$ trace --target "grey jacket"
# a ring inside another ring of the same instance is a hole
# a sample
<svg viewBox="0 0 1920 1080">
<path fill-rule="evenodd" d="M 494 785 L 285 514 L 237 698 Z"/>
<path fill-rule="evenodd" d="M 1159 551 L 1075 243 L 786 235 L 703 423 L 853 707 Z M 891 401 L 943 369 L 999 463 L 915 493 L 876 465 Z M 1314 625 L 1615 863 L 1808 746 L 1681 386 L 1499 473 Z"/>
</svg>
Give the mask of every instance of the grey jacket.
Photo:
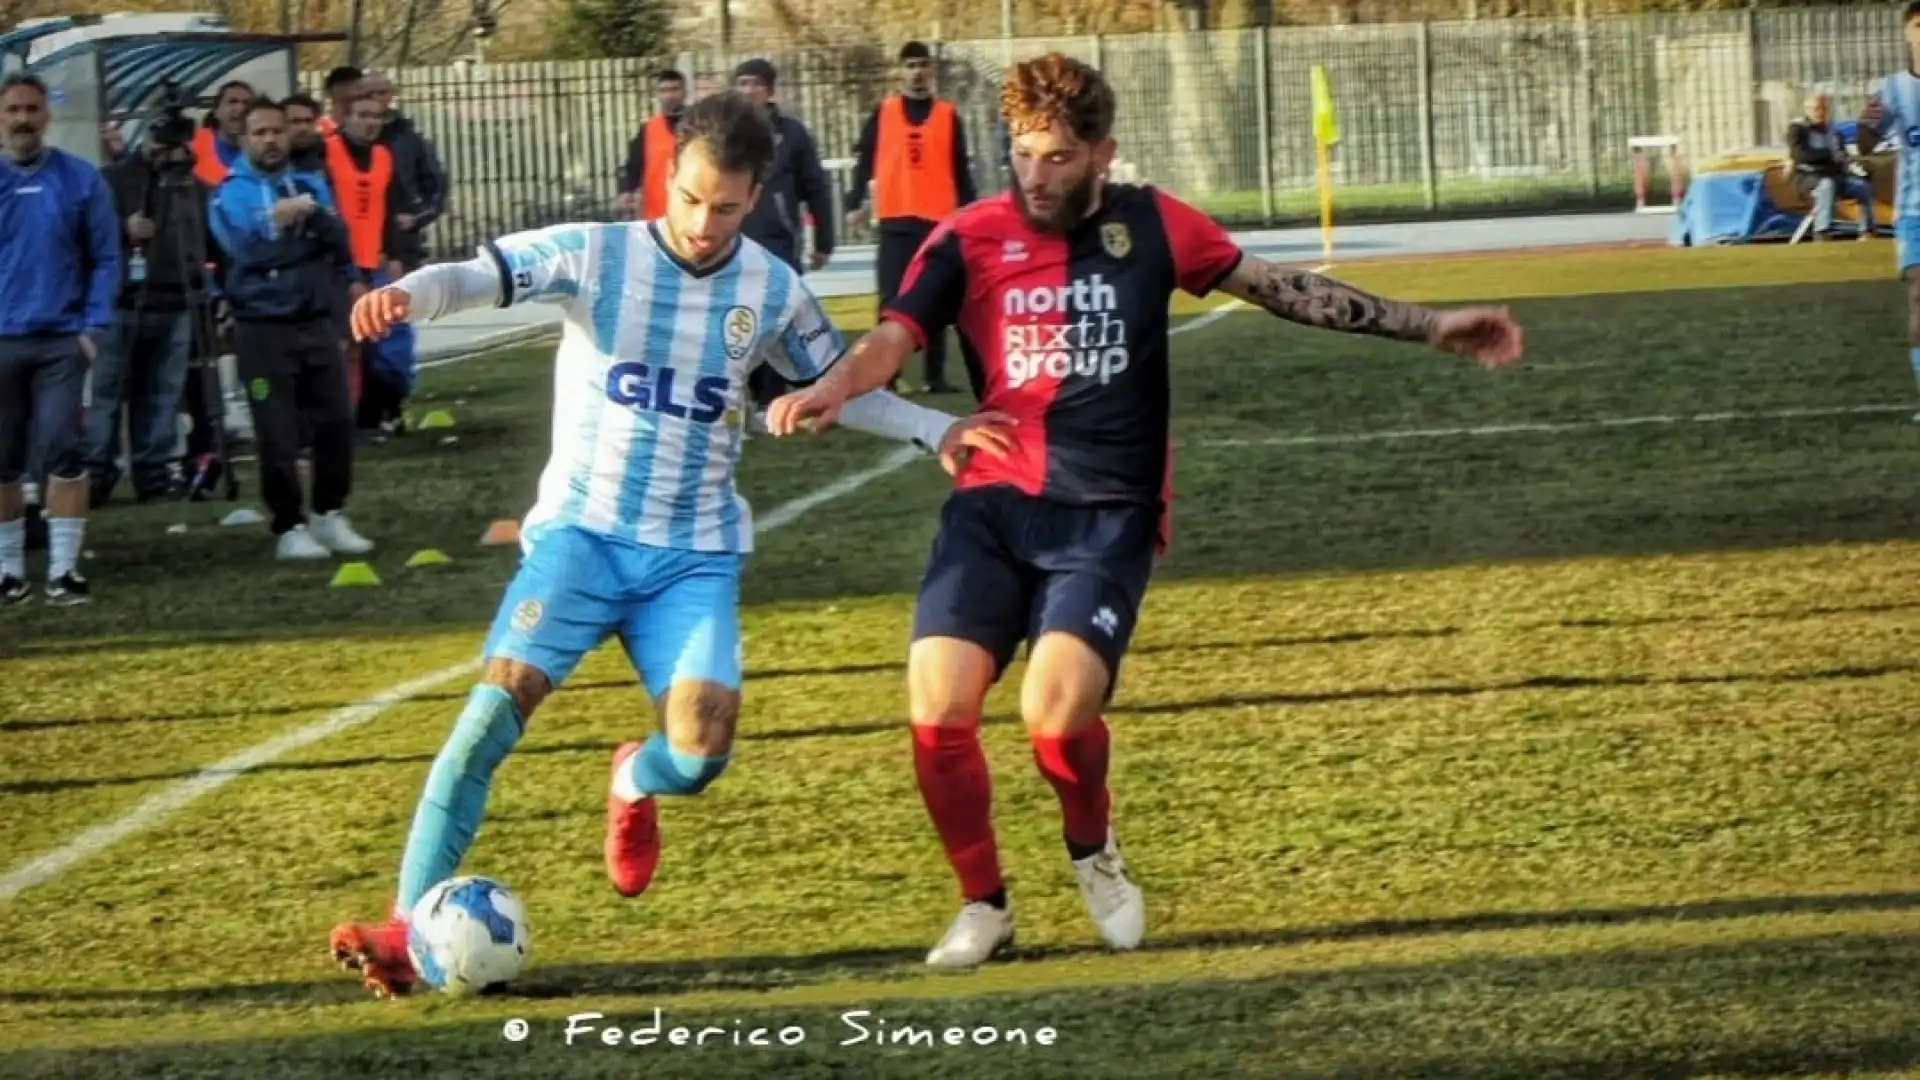
<svg viewBox="0 0 1920 1080">
<path fill-rule="evenodd" d="M 775 108 L 771 110 L 776 142 L 775 156 L 757 203 L 743 224 L 743 233 L 792 265 L 799 267 L 799 254 L 805 213 L 810 211 L 814 220 L 814 250 L 830 254 L 834 249 L 834 212 L 831 189 L 816 145 L 804 124 Z"/>
</svg>

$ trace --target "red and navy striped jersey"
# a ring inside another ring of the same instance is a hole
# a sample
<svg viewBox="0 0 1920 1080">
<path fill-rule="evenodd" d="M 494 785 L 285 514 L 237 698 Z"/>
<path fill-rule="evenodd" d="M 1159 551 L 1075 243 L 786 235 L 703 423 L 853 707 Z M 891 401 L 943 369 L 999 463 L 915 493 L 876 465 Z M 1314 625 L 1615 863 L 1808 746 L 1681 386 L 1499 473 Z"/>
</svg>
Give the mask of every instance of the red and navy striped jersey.
<svg viewBox="0 0 1920 1080">
<path fill-rule="evenodd" d="M 1241 263 L 1242 251 L 1211 217 L 1150 186 L 1106 185 L 1100 209 L 1064 236 L 1030 229 L 1010 192 L 965 206 L 942 222 L 922 245 L 884 316 L 909 329 L 918 344 L 950 325 L 957 329 L 976 396 L 984 407 L 1018 417 L 1016 452 L 1004 459 L 977 456 L 957 481 L 961 488 L 1007 485 L 1034 496 L 1072 504 L 1131 503 L 1159 506 L 1164 511 L 1171 501 L 1169 306 L 1175 289 L 1205 297 Z"/>
</svg>

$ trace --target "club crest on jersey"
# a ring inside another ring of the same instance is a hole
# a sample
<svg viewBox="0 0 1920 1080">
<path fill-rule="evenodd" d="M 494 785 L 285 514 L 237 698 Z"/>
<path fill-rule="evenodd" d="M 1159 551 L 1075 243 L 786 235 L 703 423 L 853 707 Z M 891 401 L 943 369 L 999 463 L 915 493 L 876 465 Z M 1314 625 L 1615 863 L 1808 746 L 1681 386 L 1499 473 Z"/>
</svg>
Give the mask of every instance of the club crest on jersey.
<svg viewBox="0 0 1920 1080">
<path fill-rule="evenodd" d="M 1115 259 L 1122 259 L 1131 252 L 1131 240 L 1130 231 L 1124 222 L 1108 222 L 1101 225 L 1100 234 L 1103 249 L 1107 255 Z"/>
<path fill-rule="evenodd" d="M 758 324 L 756 314 L 749 307 L 737 305 L 728 310 L 723 320 L 723 347 L 730 360 L 740 360 L 752 347 L 757 337 Z"/>
</svg>

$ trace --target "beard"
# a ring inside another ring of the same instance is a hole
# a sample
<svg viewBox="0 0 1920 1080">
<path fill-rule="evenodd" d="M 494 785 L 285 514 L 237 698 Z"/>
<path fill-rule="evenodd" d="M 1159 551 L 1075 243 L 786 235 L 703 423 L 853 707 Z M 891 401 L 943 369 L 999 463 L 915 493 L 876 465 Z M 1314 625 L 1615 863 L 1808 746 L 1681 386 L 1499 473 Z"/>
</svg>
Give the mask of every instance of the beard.
<svg viewBox="0 0 1920 1080">
<path fill-rule="evenodd" d="M 1037 231 L 1045 233 L 1063 234 L 1084 220 L 1093 207 L 1096 195 L 1097 175 L 1091 167 L 1082 178 L 1072 186 L 1052 208 L 1044 213 L 1037 211 L 1030 202 L 1027 190 L 1021 187 L 1014 188 L 1019 209 L 1026 222 Z"/>
<path fill-rule="evenodd" d="M 24 126 L 17 126 L 6 131 L 5 148 L 9 155 L 20 161 L 28 161 L 38 156 L 43 146 L 43 137 L 40 131 Z"/>
</svg>

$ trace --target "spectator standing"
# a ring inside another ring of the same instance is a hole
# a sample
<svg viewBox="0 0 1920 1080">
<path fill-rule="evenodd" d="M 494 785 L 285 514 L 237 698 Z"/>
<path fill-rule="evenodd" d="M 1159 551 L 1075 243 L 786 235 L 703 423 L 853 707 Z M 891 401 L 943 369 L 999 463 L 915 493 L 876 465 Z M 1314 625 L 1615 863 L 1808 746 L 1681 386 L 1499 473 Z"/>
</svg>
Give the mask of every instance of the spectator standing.
<svg viewBox="0 0 1920 1080">
<path fill-rule="evenodd" d="M 848 230 L 857 230 L 867 218 L 866 201 L 870 184 L 873 190 L 872 216 L 879 224 L 875 271 L 881 309 L 896 297 L 911 260 L 939 222 L 977 198 L 962 121 L 952 103 L 935 96 L 932 50 L 922 42 L 910 41 L 899 52 L 901 92 L 885 99 L 868 119 L 858 140 L 852 185 L 846 196 Z M 946 334 L 928 336 L 924 351 L 925 391 L 942 394 L 953 390 L 946 377 Z"/>
<path fill-rule="evenodd" d="M 653 82 L 657 111 L 630 142 L 619 178 L 615 208 L 623 216 L 652 220 L 665 216 L 667 202 L 667 170 L 675 156 L 678 124 L 685 111 L 687 91 L 685 76 L 677 70 L 665 69 L 654 73 Z"/>
<path fill-rule="evenodd" d="M 264 100 L 251 106 L 246 121 L 246 156 L 216 192 L 210 215 L 215 238 L 229 256 L 225 289 L 236 323 L 233 341 L 253 416 L 262 496 L 270 511 L 281 560 L 322 559 L 332 554 L 363 554 L 374 546 L 356 532 L 344 512 L 352 481 L 352 411 L 338 329 L 339 282 L 356 278 L 347 230 L 323 175 L 289 169 L 284 108 Z M 311 518 L 304 514 L 297 464 L 302 419 L 310 430 L 312 450 Z M 365 292 L 364 282 L 355 282 L 356 296 Z"/>
<path fill-rule="evenodd" d="M 96 353 L 96 345 L 111 329 L 122 264 L 119 224 L 107 186 L 94 165 L 45 144 L 44 135 L 50 120 L 47 85 L 32 75 L 12 74 L 0 82 L 0 282 L 0 607 L 31 597 L 25 562 L 25 475 L 30 458 L 39 462 L 48 476 L 45 507 L 48 532 L 47 602 L 59 605 L 85 603 L 91 587 L 78 568 L 89 505 L 89 487 L 84 459 L 83 400 L 88 367 Z"/>
<path fill-rule="evenodd" d="M 346 124 L 326 139 L 327 176 L 348 235 L 353 263 L 362 279 L 379 288 L 401 276 L 393 253 L 398 223 L 394 212 L 402 199 L 394 153 L 379 142 L 386 111 L 374 95 L 363 93 L 350 104 Z M 363 429 L 396 429 L 414 382 L 414 335 L 409 332 L 392 334 L 384 341 L 349 345 L 349 386 L 356 385 L 357 425 Z"/>
<path fill-rule="evenodd" d="M 242 143 L 246 110 L 256 96 L 249 84 L 235 80 L 224 84 L 217 90 L 215 105 L 201 128 L 196 132 L 192 148 L 194 175 L 210 190 L 217 187 L 225 178 L 233 163 L 243 156 Z"/>
<path fill-rule="evenodd" d="M 296 92 L 281 101 L 286 118 L 290 166 L 297 171 L 324 173 L 326 168 L 325 138 L 318 125 L 324 114 L 322 106 L 309 94 Z"/>
<path fill-rule="evenodd" d="M 1817 239 L 1829 240 L 1835 237 L 1835 212 L 1840 199 L 1853 200 L 1860 206 L 1863 226 L 1858 239 L 1871 239 L 1876 229 L 1875 197 L 1871 183 L 1853 174 L 1853 163 L 1846 151 L 1843 138 L 1830 123 L 1831 99 L 1825 92 L 1817 92 L 1808 99 L 1806 115 L 1790 125 L 1787 136 L 1796 187 L 1812 199 L 1814 219 L 1813 231 Z"/>
<path fill-rule="evenodd" d="M 826 265 L 834 248 L 834 212 L 831 192 L 818 149 L 809 131 L 798 119 L 783 114 L 774 102 L 777 86 L 777 71 L 769 61 L 758 57 L 740 64 L 734 71 L 735 87 L 744 97 L 766 110 L 775 137 L 775 156 L 761 185 L 759 194 L 742 227 L 742 235 L 758 242 L 775 256 L 804 274 L 799 254 L 803 236 L 805 214 L 812 216 L 814 232 L 806 269 L 819 270 Z M 757 366 L 749 377 L 753 398 L 762 405 L 786 391 L 787 385 L 770 363 Z"/>
<path fill-rule="evenodd" d="M 429 252 L 422 233 L 444 213 L 448 190 L 447 175 L 433 145 L 394 104 L 398 90 L 389 76 L 375 73 L 361 83 L 361 92 L 374 100 L 382 111 L 382 126 L 376 141 L 392 156 L 394 175 L 393 225 L 389 255 L 405 274 L 427 263 Z"/>
<path fill-rule="evenodd" d="M 327 112 L 316 121 L 317 130 L 324 136 L 330 136 L 345 124 L 351 103 L 359 95 L 359 84 L 365 76 L 361 69 L 350 65 L 342 65 L 329 71 L 323 83 L 323 92 L 327 106 Z"/>
<path fill-rule="evenodd" d="M 196 176 L 197 157 L 186 143 L 150 137 L 142 153 L 102 170 L 121 224 L 125 255 L 114 328 L 102 344 L 93 368 L 88 453 L 93 505 L 105 503 L 120 478 L 118 466 L 122 413 L 127 414 L 132 482 L 138 502 L 180 496 L 184 486 L 172 459 L 195 327 L 194 305 L 203 295 L 208 257 L 206 205 L 212 191 Z"/>
</svg>

